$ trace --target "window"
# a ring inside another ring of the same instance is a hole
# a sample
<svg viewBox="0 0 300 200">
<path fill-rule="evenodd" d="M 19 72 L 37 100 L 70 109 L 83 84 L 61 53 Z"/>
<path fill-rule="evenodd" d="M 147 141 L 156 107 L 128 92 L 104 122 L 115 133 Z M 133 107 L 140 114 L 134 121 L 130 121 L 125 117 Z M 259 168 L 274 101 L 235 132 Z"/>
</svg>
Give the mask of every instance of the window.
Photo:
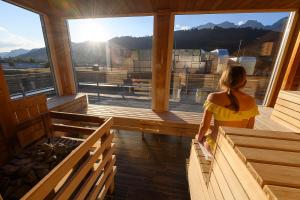
<svg viewBox="0 0 300 200">
<path fill-rule="evenodd" d="M 49 96 L 55 95 L 54 83 L 51 71 L 51 66 L 44 40 L 42 27 L 39 15 L 29 11 L 2 1 L 0 1 L 0 64 L 2 65 L 7 83 L 9 88 L 10 94 L 12 98 L 17 98 L 41 93 L 45 93 Z"/>
<path fill-rule="evenodd" d="M 277 57 L 289 15 L 287 12 L 276 12 L 271 13 L 253 13 L 219 14 L 187 15 L 175 15 L 173 59 L 171 77 L 170 106 L 170 110 L 194 111 L 201 112 L 203 104 L 208 94 L 219 90 L 218 85 L 218 81 L 223 70 L 228 64 L 241 65 L 246 69 L 248 82 L 243 90 L 256 98 L 257 104 L 262 104 L 264 100 Z"/>
<path fill-rule="evenodd" d="M 68 20 L 71 43 L 73 65 L 75 70 L 78 88 L 78 92 L 83 92 L 88 94 L 90 103 L 96 104 L 148 108 L 151 108 L 151 83 L 152 77 L 151 66 L 153 23 L 153 17 L 122 17 L 120 18 L 106 18 L 84 19 L 72 19 Z"/>
</svg>

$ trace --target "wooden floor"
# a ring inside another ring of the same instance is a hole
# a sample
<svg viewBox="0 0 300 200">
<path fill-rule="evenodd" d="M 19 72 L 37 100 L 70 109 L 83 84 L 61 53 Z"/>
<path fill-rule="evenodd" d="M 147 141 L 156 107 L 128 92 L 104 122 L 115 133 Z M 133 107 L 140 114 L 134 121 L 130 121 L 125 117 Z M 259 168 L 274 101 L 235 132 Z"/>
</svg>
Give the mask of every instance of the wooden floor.
<svg viewBox="0 0 300 200">
<path fill-rule="evenodd" d="M 116 144 L 117 169 L 116 184 L 115 192 L 112 196 L 108 196 L 107 199 L 123 199 L 121 200 L 139 199 L 148 200 L 146 199 L 157 200 L 177 199 L 179 200 L 190 199 L 188 185 L 186 177 L 186 171 L 185 164 L 189 154 L 191 141 L 191 138 L 170 136 L 151 134 L 145 134 L 143 141 L 140 132 L 119 131 L 119 133 L 115 133 L 114 143 Z"/>
</svg>

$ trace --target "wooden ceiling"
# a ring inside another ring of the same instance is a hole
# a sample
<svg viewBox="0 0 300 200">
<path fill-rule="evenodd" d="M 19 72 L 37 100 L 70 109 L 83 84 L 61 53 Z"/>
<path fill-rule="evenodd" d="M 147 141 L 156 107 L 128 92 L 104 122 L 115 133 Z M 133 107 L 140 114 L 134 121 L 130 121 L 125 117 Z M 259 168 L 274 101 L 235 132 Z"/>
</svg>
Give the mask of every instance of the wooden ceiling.
<svg viewBox="0 0 300 200">
<path fill-rule="evenodd" d="M 28 9 L 38 12 L 42 14 L 58 16 L 65 18 L 85 18 L 107 16 L 124 16 L 147 15 L 151 15 L 160 12 L 187 13 L 205 13 L 238 12 L 279 11 L 295 10 L 300 8 L 300 0 L 42 0 L 7 0 L 7 1 Z"/>
</svg>

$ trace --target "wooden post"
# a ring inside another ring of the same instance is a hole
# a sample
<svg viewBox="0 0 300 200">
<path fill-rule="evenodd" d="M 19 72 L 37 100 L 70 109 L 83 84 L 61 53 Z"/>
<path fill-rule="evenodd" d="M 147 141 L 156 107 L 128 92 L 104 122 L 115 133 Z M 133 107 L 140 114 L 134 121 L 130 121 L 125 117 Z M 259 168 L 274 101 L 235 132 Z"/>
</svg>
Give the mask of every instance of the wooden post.
<svg viewBox="0 0 300 200">
<path fill-rule="evenodd" d="M 69 38 L 67 25 L 65 19 L 58 17 L 44 15 L 43 18 L 45 28 L 45 32 L 47 36 L 47 40 L 50 52 L 52 63 L 54 75 L 56 81 L 57 91 L 59 96 L 70 95 L 76 94 L 76 86 L 74 76 L 72 63 L 71 56 L 71 51 L 69 42 Z"/>
<path fill-rule="evenodd" d="M 288 38 L 286 42 L 286 49 L 282 60 L 280 64 L 282 66 L 278 72 L 278 76 L 276 82 L 275 82 L 271 91 L 271 94 L 269 98 L 266 103 L 266 107 L 267 106 L 273 107 L 274 106 L 278 96 L 280 89 L 289 89 L 290 85 L 290 82 L 293 80 L 295 68 L 297 68 L 297 62 L 299 65 L 299 52 L 296 51 L 298 51 L 300 46 L 299 44 L 300 30 L 299 11 L 298 10 L 295 14 L 292 24 L 289 37 Z"/>
<path fill-rule="evenodd" d="M 167 111 L 169 103 L 170 77 L 171 77 L 170 71 L 172 59 L 173 42 L 174 26 L 174 15 L 169 12 L 163 12 L 157 13 L 154 17 L 154 26 L 152 63 L 152 110 L 159 112 Z"/>
<path fill-rule="evenodd" d="M 2 164 L 11 156 L 9 155 L 13 153 L 14 149 L 13 145 L 16 140 L 16 137 L 14 133 L 14 120 L 11 114 L 9 105 L 10 99 L 9 89 L 8 88 L 1 65 L 0 66 L 0 114 L 0 141 L 1 151 L 2 151 L 0 155 L 0 164 Z"/>
<path fill-rule="evenodd" d="M 281 89 L 288 90 L 294 90 L 298 87 L 299 83 L 295 83 L 295 78 L 297 75 L 297 73 L 300 74 L 300 66 L 299 68 L 300 62 L 300 24 L 299 17 L 298 17 L 296 26 L 293 37 L 296 38 L 293 40 L 295 40 L 292 52 L 288 58 L 286 58 L 290 60 L 289 61 L 287 65 L 287 69 L 284 77 Z"/>
</svg>

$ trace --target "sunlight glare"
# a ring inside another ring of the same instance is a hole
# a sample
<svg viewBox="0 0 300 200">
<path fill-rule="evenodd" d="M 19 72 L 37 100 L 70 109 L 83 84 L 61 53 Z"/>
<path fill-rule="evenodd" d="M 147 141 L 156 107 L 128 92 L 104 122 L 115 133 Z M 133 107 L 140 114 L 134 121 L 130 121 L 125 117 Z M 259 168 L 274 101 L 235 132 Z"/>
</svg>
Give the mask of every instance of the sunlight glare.
<svg viewBox="0 0 300 200">
<path fill-rule="evenodd" d="M 105 30 L 105 28 L 100 25 L 97 22 L 96 24 L 96 19 L 85 19 L 80 28 L 80 35 L 83 40 L 86 41 L 102 42 L 106 41 L 110 39 L 108 34 Z"/>
</svg>

